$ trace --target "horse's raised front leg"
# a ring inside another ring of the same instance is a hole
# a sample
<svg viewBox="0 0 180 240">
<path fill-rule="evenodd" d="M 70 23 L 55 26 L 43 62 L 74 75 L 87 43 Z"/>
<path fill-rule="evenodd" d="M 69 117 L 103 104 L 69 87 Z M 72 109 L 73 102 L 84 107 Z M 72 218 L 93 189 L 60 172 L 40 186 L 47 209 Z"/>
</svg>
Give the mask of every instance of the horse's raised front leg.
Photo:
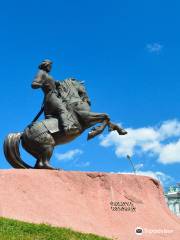
<svg viewBox="0 0 180 240">
<path fill-rule="evenodd" d="M 102 133 L 106 127 L 107 126 L 109 127 L 109 131 L 117 131 L 119 135 L 123 135 L 127 134 L 127 131 L 123 129 L 116 124 L 112 123 L 109 121 L 103 121 L 105 122 L 101 125 L 93 128 L 92 129 L 88 134 L 88 138 L 87 139 L 89 140 Z"/>
<path fill-rule="evenodd" d="M 127 134 L 127 131 L 126 131 L 120 127 L 118 125 L 111 122 L 109 116 L 105 113 L 99 113 L 84 111 L 80 111 L 80 118 L 84 120 L 85 126 L 85 128 L 89 128 L 98 123 L 104 123 L 100 126 L 99 126 L 92 128 L 88 135 L 88 140 L 89 140 L 102 133 L 106 127 L 107 126 L 109 126 L 109 131 L 117 131 L 119 135 L 123 135 Z"/>
<path fill-rule="evenodd" d="M 84 122 L 86 126 L 84 127 L 88 128 L 91 127 L 96 124 L 98 123 L 102 123 L 104 121 L 110 121 L 110 120 L 109 116 L 105 113 L 99 113 L 84 111 L 80 111 L 76 113 L 79 115 L 79 116 L 81 120 L 82 121 Z"/>
<path fill-rule="evenodd" d="M 108 123 L 109 129 L 109 131 L 117 131 L 119 135 L 123 135 L 127 134 L 127 131 L 120 127 L 116 124 L 111 122 Z"/>
<path fill-rule="evenodd" d="M 104 123 L 102 125 L 92 128 L 90 132 L 88 134 L 87 140 L 89 140 L 102 133 L 108 124 L 108 121 L 104 121 Z"/>
</svg>

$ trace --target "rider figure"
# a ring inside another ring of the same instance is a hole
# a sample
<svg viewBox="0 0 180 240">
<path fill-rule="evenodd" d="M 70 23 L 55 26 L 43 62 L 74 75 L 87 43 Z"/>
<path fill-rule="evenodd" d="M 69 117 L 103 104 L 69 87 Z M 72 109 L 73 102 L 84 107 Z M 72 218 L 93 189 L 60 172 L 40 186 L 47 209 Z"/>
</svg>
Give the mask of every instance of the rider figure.
<svg viewBox="0 0 180 240">
<path fill-rule="evenodd" d="M 78 130 L 76 125 L 74 124 L 72 119 L 68 116 L 68 112 L 65 105 L 62 100 L 58 93 L 57 88 L 58 84 L 60 84 L 59 81 L 55 81 L 49 74 L 51 70 L 52 66 L 52 61 L 48 60 L 44 60 L 39 66 L 39 70 L 36 76 L 31 85 L 33 89 L 39 88 L 41 87 L 44 93 L 44 110 L 45 118 L 48 118 L 55 117 L 59 119 L 60 126 L 62 127 L 65 133 L 74 133 Z"/>
</svg>

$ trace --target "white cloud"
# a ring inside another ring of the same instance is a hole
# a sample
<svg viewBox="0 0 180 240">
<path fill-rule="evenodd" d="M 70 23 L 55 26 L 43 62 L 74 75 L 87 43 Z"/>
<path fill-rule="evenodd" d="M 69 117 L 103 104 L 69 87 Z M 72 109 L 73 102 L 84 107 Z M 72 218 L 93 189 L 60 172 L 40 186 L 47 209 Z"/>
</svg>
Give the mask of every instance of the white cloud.
<svg viewBox="0 0 180 240">
<path fill-rule="evenodd" d="M 162 51 L 163 47 L 164 46 L 158 43 L 153 43 L 151 44 L 147 44 L 146 47 L 149 52 L 154 53 L 158 53 Z"/>
<path fill-rule="evenodd" d="M 176 141 L 178 142 L 166 144 L 161 150 L 159 157 L 159 162 L 164 163 L 164 164 L 171 163 L 180 162 L 180 140 Z"/>
<path fill-rule="evenodd" d="M 160 181 L 160 182 L 163 186 L 167 186 L 172 183 L 174 179 L 170 176 L 162 172 L 158 171 L 136 171 L 136 175 L 147 176 L 148 176 L 159 181 Z M 118 172 L 116 173 L 123 174 L 130 174 L 134 175 L 134 173 L 130 172 Z M 115 173 L 114 171 L 113 173 Z"/>
<path fill-rule="evenodd" d="M 137 164 L 134 166 L 136 171 L 137 171 L 142 168 L 143 168 L 144 164 L 142 163 L 138 163 L 140 164 Z"/>
<path fill-rule="evenodd" d="M 174 179 L 170 176 L 162 172 L 158 171 L 154 172 L 152 171 L 137 171 L 137 175 L 139 175 L 148 176 L 158 180 L 162 183 L 161 184 L 165 186 L 165 185 L 169 185 L 173 180 Z"/>
<path fill-rule="evenodd" d="M 176 137 L 180 136 L 180 122 L 175 119 L 173 120 L 164 122 L 159 129 L 159 133 L 161 136 L 162 140 L 170 137 Z"/>
<path fill-rule="evenodd" d="M 90 162 L 88 161 L 86 162 L 78 162 L 80 163 L 76 162 L 75 165 L 75 166 L 80 167 L 86 167 L 90 166 Z"/>
<path fill-rule="evenodd" d="M 152 156 L 152 155 L 156 156 L 158 161 L 164 164 L 168 164 L 178 162 L 180 162 L 180 121 L 176 120 L 171 120 L 163 122 L 158 128 L 157 126 L 151 127 L 144 127 L 135 129 L 131 128 L 126 129 L 128 133 L 127 135 L 121 136 L 118 135 L 117 132 L 111 132 L 106 136 L 101 138 L 100 146 L 107 147 L 113 146 L 114 150 L 117 157 L 125 157 L 128 155 L 132 156 L 136 154 L 141 154 L 146 153 Z"/>
<path fill-rule="evenodd" d="M 75 157 L 82 154 L 83 152 L 82 150 L 78 149 L 74 149 L 69 151 L 68 151 L 64 153 L 56 153 L 55 156 L 57 160 L 62 161 L 66 161 L 74 159 L 74 157 Z"/>
</svg>

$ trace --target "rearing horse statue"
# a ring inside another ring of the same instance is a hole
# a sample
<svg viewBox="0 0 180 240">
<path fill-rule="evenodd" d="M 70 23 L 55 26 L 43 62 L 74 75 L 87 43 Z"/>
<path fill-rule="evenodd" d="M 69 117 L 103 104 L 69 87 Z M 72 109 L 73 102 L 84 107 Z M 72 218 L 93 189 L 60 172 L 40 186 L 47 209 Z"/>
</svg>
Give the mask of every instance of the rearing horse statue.
<svg viewBox="0 0 180 240">
<path fill-rule="evenodd" d="M 41 88 L 45 94 L 42 108 L 40 112 L 45 114 L 45 119 L 41 121 L 36 121 L 40 114 L 35 118 L 31 124 L 27 126 L 23 132 L 19 133 L 10 133 L 6 138 L 4 142 L 4 153 L 7 160 L 14 168 L 25 168 L 48 169 L 56 169 L 50 165 L 50 159 L 53 153 L 54 147 L 58 145 L 67 143 L 79 136 L 87 129 L 101 122 L 101 125 L 92 128 L 88 135 L 88 140 L 89 140 L 103 132 L 103 131 L 107 126 L 110 131 L 117 131 L 119 135 L 124 135 L 128 133 L 117 125 L 111 122 L 109 116 L 104 113 L 99 113 L 91 112 L 90 105 L 90 101 L 83 83 L 73 78 L 66 79 L 63 81 L 53 81 L 47 77 L 48 68 L 50 72 L 51 63 L 48 59 L 40 65 L 40 69 L 45 71 L 39 73 L 32 85 L 33 88 Z M 37 159 L 34 167 L 30 166 L 21 159 L 19 148 L 19 144 L 29 153 Z"/>
</svg>

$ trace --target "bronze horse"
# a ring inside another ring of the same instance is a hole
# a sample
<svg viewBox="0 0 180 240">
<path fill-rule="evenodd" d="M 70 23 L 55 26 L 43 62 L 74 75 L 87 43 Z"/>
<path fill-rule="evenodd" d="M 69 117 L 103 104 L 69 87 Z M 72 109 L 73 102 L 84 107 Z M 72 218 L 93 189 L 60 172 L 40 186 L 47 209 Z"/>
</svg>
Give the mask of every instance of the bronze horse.
<svg viewBox="0 0 180 240">
<path fill-rule="evenodd" d="M 88 99 L 86 90 L 83 83 L 75 79 L 70 78 L 60 82 L 58 87 L 60 92 L 63 98 L 62 90 L 64 90 L 64 100 L 68 111 L 78 124 L 78 128 L 76 132 L 68 133 L 63 131 L 56 116 L 39 121 L 34 122 L 26 127 L 24 131 L 20 133 L 10 133 L 6 138 L 4 142 L 4 153 L 6 158 L 11 165 L 15 168 L 27 168 L 50 169 L 56 169 L 50 165 L 50 159 L 53 153 L 54 147 L 60 144 L 64 144 L 69 142 L 73 140 L 77 137 L 81 135 L 85 130 L 93 126 L 98 123 L 102 123 L 99 126 L 92 128 L 88 135 L 88 140 L 94 137 L 103 132 L 107 125 L 110 132 L 115 130 L 121 135 L 128 134 L 125 130 L 121 128 L 117 125 L 112 123 L 108 115 L 104 113 L 99 113 L 91 112 L 90 103 L 87 99 Z M 36 163 L 34 167 L 30 166 L 22 160 L 20 155 L 19 148 L 20 142 L 24 149 L 34 157 L 37 159 Z"/>
</svg>

